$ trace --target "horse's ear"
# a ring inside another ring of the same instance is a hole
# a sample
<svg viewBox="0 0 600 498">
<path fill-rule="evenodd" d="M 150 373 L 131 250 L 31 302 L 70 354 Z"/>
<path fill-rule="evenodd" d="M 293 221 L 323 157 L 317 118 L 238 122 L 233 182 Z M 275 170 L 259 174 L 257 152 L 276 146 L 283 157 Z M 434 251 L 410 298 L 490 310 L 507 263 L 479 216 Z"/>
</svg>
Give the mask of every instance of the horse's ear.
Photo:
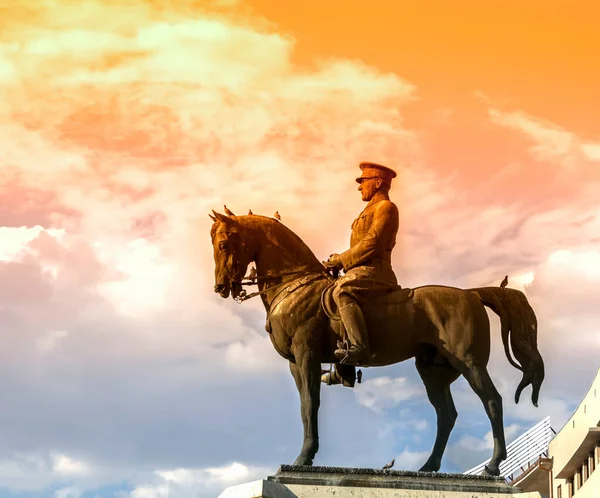
<svg viewBox="0 0 600 498">
<path fill-rule="evenodd" d="M 227 216 L 231 217 L 235 217 L 235 215 L 232 211 L 228 209 L 226 205 L 224 205 L 224 209 Z"/>
<path fill-rule="evenodd" d="M 208 215 L 213 221 L 214 222 L 218 221 L 217 220 L 217 218 L 209 213 Z"/>
<path fill-rule="evenodd" d="M 216 212 L 217 211 L 212 210 L 215 218 L 218 221 L 225 223 L 228 221 L 228 218 L 225 216 L 221 214 Z"/>
</svg>

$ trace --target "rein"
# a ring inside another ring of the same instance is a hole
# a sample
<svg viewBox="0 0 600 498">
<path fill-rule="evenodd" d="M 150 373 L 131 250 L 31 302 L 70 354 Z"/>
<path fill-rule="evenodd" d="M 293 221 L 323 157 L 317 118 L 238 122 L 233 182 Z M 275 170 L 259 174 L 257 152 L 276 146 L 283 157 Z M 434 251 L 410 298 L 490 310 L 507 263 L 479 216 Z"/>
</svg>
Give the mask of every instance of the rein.
<svg viewBox="0 0 600 498">
<path fill-rule="evenodd" d="M 280 283 L 262 290 L 247 294 L 245 290 L 242 290 L 238 296 L 234 300 L 239 304 L 240 304 L 249 299 L 266 293 L 286 285 L 288 286 L 292 284 L 297 278 L 289 282 L 290 281 Z M 313 271 L 299 270 L 296 271 L 284 272 L 274 275 L 263 277 L 257 277 L 256 281 L 250 280 L 239 282 L 241 286 L 257 285 L 258 280 L 273 280 L 285 276 L 301 274 L 298 278 L 313 273 L 318 273 Z M 324 275 L 329 275 L 328 271 L 323 271 Z M 278 293 L 275 298 L 280 294 Z"/>
</svg>

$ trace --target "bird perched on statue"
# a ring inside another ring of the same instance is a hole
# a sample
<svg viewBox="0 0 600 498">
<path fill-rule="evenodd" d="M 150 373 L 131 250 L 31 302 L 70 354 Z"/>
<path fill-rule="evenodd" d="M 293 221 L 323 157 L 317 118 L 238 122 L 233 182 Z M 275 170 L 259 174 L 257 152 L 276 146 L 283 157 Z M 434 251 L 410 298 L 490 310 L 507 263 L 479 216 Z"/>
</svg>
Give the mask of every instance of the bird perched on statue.
<svg viewBox="0 0 600 498">
<path fill-rule="evenodd" d="M 248 215 L 253 215 L 253 213 L 251 209 L 249 209 Z"/>
<path fill-rule="evenodd" d="M 281 221 L 281 217 L 278 212 L 277 210 L 274 215 L 275 219 L 278 219 L 276 220 Z"/>
<path fill-rule="evenodd" d="M 502 281 L 500 285 L 501 288 L 505 288 L 508 284 L 508 276 L 506 275 Z"/>
<path fill-rule="evenodd" d="M 382 467 L 383 470 L 387 470 L 391 469 L 394 466 L 395 460 L 394 458 L 393 460 Z"/>
<path fill-rule="evenodd" d="M 360 368 L 357 372 L 357 381 L 360 385 L 362 378 L 362 371 Z"/>
<path fill-rule="evenodd" d="M 257 278 L 257 271 L 255 267 L 251 267 L 248 277 L 249 280 L 255 281 Z"/>
</svg>

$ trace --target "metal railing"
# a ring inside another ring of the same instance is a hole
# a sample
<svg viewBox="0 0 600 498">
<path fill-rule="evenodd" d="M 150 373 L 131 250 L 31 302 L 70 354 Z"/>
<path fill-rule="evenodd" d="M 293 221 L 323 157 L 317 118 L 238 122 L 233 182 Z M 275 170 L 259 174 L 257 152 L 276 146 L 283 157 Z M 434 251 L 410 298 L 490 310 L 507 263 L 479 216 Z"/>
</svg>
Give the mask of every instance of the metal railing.
<svg viewBox="0 0 600 498">
<path fill-rule="evenodd" d="M 500 471 L 502 476 L 512 476 L 517 470 L 525 470 L 529 463 L 538 459 L 540 456 L 548 454 L 548 446 L 555 433 L 550 424 L 550 417 L 547 417 L 541 421 L 516 439 L 507 446 L 507 454 L 508 458 L 500 464 Z M 481 473 L 490 459 L 484 462 L 464 472 L 464 474 L 477 475 Z"/>
</svg>

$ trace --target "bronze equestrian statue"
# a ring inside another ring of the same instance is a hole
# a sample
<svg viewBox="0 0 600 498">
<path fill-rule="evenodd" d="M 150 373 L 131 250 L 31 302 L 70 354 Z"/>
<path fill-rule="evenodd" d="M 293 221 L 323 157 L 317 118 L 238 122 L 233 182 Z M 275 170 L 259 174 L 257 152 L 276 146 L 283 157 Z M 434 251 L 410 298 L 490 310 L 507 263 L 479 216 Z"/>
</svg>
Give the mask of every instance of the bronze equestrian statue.
<svg viewBox="0 0 600 498">
<path fill-rule="evenodd" d="M 386 366 L 415 357 L 417 370 L 425 385 L 427 396 L 437 413 L 437 433 L 432 452 L 420 471 L 437 471 L 457 416 L 449 386 L 462 374 L 482 402 L 491 424 L 494 443 L 493 455 L 484 472 L 490 475 L 500 475 L 499 465 L 507 457 L 503 423 L 502 400 L 487 371 L 490 352 L 490 326 L 485 307 L 489 307 L 500 317 L 502 341 L 508 361 L 523 374 L 514 396 L 517 403 L 524 387 L 532 385 L 532 402 L 536 407 L 544 374 L 544 364 L 537 347 L 537 319 L 524 294 L 516 289 L 493 287 L 466 289 L 434 285 L 408 289 L 398 286 L 390 262 L 398 225 L 398 210 L 388 198 L 389 187 L 395 174 L 391 169 L 372 163 L 362 163 L 358 187 L 368 205 L 353 224 L 350 250 L 338 255 L 334 253 L 324 265 L 297 235 L 276 219 L 253 214 L 237 216 L 227 209 L 227 216 L 213 211 L 211 233 L 215 265 L 215 292 L 225 299 L 231 295 L 239 302 L 260 295 L 267 313 L 266 329 L 277 352 L 288 361 L 300 395 L 304 438 L 302 448 L 294 464 L 311 465 L 319 447 L 318 420 L 321 381 L 353 386 L 355 365 Z M 256 279 L 243 281 L 250 262 L 256 263 Z M 336 371 L 322 375 L 322 363 L 335 363 Z M 258 291 L 248 295 L 242 286 L 258 284 Z M 345 275 L 338 278 L 336 272 L 345 269 Z"/>
</svg>

